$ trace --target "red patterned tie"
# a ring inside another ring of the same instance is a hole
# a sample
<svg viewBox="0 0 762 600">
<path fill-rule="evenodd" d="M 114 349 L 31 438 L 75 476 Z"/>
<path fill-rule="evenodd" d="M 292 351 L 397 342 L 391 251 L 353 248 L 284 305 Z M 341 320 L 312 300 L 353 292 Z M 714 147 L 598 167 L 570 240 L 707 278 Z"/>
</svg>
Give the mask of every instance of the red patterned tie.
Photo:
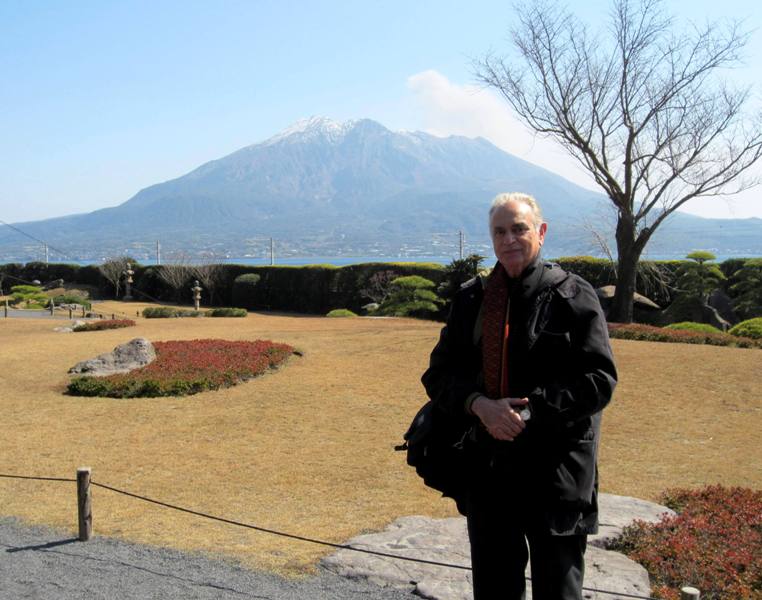
<svg viewBox="0 0 762 600">
<path fill-rule="evenodd" d="M 508 339 L 509 329 L 507 319 L 507 314 L 509 295 L 509 284 L 507 276 L 501 265 L 497 264 L 488 278 L 486 284 L 483 305 L 482 340 L 482 362 L 486 395 L 494 399 L 506 397 L 508 390 L 508 371 L 507 367 Z"/>
</svg>

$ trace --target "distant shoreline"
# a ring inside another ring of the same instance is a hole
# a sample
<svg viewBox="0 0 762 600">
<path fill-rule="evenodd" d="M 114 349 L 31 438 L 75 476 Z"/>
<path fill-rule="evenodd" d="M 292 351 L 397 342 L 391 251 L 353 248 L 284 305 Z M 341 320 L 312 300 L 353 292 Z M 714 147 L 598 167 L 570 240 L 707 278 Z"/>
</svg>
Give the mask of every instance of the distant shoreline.
<svg viewBox="0 0 762 600">
<path fill-rule="evenodd" d="M 340 267 L 357 264 L 378 263 L 435 263 L 446 265 L 460 257 L 426 256 L 361 256 L 357 257 L 327 256 L 309 256 L 305 257 L 288 257 L 276 258 L 273 266 L 288 266 L 329 265 Z M 256 266 L 270 266 L 270 258 L 238 257 L 215 259 L 211 262 L 222 264 L 232 264 Z M 48 264 L 74 264 L 82 266 L 101 264 L 104 259 L 93 258 L 77 260 L 59 260 L 51 259 Z M 641 260 L 683 260 L 686 256 L 657 255 L 641 257 Z M 758 253 L 746 256 L 740 256 L 718 255 L 714 262 L 719 263 L 732 258 L 759 258 Z M 26 264 L 32 262 L 44 262 L 38 260 L 12 261 L 0 262 L 0 266 L 13 263 Z M 146 266 L 153 266 L 157 264 L 155 259 L 149 259 L 142 261 L 138 259 L 139 264 Z M 487 265 L 493 258 L 488 255 L 483 262 Z M 568 257 L 553 257 L 549 260 L 554 260 Z M 174 264 L 171 260 L 165 264 Z M 197 262 L 205 262 L 204 258 Z M 594 258 L 604 258 L 599 255 Z"/>
</svg>

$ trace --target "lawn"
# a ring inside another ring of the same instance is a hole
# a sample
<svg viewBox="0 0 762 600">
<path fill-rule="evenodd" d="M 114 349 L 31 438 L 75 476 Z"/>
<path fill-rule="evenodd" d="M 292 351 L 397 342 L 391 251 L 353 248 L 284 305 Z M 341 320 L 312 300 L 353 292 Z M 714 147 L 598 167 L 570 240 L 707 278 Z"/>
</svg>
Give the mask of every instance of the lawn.
<svg viewBox="0 0 762 600">
<path fill-rule="evenodd" d="M 328 319 L 320 317 L 251 314 L 244 319 L 144 319 L 133 316 L 142 305 L 103 303 L 102 312 L 124 313 L 138 322 L 135 328 L 68 334 L 54 332 L 50 319 L 0 319 L 0 410 L 3 416 L 3 434 L 0 438 L 0 473 L 73 477 L 78 466 L 91 466 L 95 481 L 225 518 L 341 543 L 360 532 L 381 529 L 401 514 L 455 515 L 452 505 L 421 485 L 401 454 L 392 451 L 424 397 L 419 380 L 441 324 L 404 319 Z M 718 483 L 762 488 L 762 450 L 758 433 L 762 427 L 762 351 L 742 349 L 615 340 L 614 347 L 622 381 L 604 418 L 600 468 L 603 491 L 653 499 L 667 487 Z M 63 396 L 69 367 L 139 335 L 154 341 L 206 338 L 282 341 L 304 352 L 277 371 L 235 387 L 179 398 L 104 399 Z M 205 520 L 93 488 L 93 519 L 95 535 L 116 536 L 133 541 L 227 555 L 251 566 L 292 574 L 306 571 L 329 549 Z M 0 479 L 0 513 L 76 531 L 75 484 Z"/>
</svg>

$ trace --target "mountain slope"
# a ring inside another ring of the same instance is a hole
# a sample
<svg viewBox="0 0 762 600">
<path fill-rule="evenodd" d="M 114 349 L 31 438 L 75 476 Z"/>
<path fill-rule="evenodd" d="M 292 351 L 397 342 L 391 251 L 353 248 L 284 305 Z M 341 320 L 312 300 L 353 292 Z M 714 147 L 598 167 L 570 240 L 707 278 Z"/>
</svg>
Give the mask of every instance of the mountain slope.
<svg viewBox="0 0 762 600">
<path fill-rule="evenodd" d="M 160 238 L 165 248 L 182 248 L 241 256 L 252 238 L 274 237 L 287 252 L 304 255 L 372 251 L 393 255 L 402 247 L 420 246 L 422 254 L 432 235 L 463 230 L 469 240 L 486 244 L 486 209 L 490 198 L 500 191 L 527 190 L 537 197 L 551 226 L 546 255 L 594 253 L 588 222 L 605 234 L 612 226 L 600 225 L 610 213 L 608 201 L 600 195 L 579 187 L 550 172 L 501 151 L 486 140 L 457 137 L 440 138 L 421 132 L 393 132 L 368 119 L 338 123 L 319 117 L 300 122 L 269 139 L 204 164 L 184 176 L 145 188 L 121 205 L 84 214 L 18 225 L 26 232 L 75 255 L 107 256 Z M 671 241 L 664 253 L 689 251 L 695 247 L 714 248 L 722 242 L 732 254 L 735 234 L 741 227 L 752 237 L 762 238 L 762 224 L 759 220 L 723 221 L 723 228 L 712 227 L 710 220 L 676 214 L 668 228 L 683 239 L 679 248 Z M 0 231 L 0 262 L 21 246 L 18 234 L 3 227 Z M 710 231 L 704 245 L 683 246 L 696 241 L 695 230 Z M 743 244 L 754 245 L 751 239 L 744 233 Z"/>
</svg>

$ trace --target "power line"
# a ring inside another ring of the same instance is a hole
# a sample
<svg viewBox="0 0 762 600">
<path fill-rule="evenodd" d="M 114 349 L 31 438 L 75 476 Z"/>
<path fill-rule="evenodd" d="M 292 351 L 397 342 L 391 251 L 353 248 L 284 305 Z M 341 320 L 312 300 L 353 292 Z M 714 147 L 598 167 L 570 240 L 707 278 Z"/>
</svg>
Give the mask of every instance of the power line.
<svg viewBox="0 0 762 600">
<path fill-rule="evenodd" d="M 72 260 L 76 260 L 65 252 L 49 244 L 43 240 L 37 238 L 25 232 L 17 227 L 6 222 L 0 219 L 0 224 L 5 225 L 15 231 L 37 242 L 43 244 L 46 248 L 50 248 L 65 258 Z"/>
</svg>

